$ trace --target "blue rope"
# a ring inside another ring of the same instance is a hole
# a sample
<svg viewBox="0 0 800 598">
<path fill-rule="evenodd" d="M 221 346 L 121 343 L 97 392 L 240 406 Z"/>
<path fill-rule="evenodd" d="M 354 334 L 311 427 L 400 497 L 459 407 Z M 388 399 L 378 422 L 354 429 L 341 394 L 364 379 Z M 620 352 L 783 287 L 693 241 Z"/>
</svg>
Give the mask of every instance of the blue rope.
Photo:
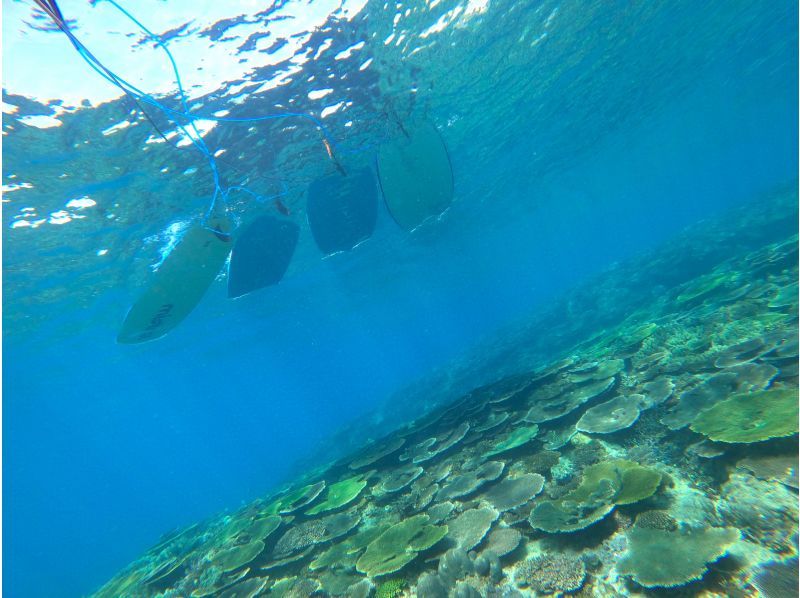
<svg viewBox="0 0 800 598">
<path fill-rule="evenodd" d="M 282 181 L 282 193 L 270 196 L 261 196 L 242 186 L 222 187 L 219 171 L 214 155 L 209 149 L 196 125 L 196 120 L 207 120 L 224 123 L 250 123 L 287 118 L 301 118 L 312 122 L 330 145 L 340 153 L 354 153 L 375 147 L 373 143 L 350 150 L 344 149 L 334 138 L 322 122 L 310 114 L 295 112 L 289 112 L 246 118 L 203 116 L 192 114 L 177 64 L 167 45 L 127 10 L 114 0 L 105 0 L 131 21 L 158 47 L 164 51 L 171 65 L 178 89 L 182 111 L 173 109 L 163 104 L 149 94 L 141 90 L 106 67 L 91 52 L 73 33 L 65 21 L 61 19 L 56 19 L 58 26 L 69 38 L 81 57 L 102 77 L 129 95 L 156 108 L 166 115 L 207 160 L 214 182 L 214 191 L 208 208 L 201 222 L 203 226 L 215 232 L 222 232 L 209 227 L 207 223 L 219 198 L 226 204 L 231 191 L 245 192 L 261 202 L 277 199 L 288 194 L 288 189 Z M 177 119 L 184 119 L 188 124 L 184 124 Z"/>
<path fill-rule="evenodd" d="M 274 195 L 265 196 L 258 194 L 243 186 L 236 185 L 228 187 L 225 193 L 226 200 L 230 193 L 234 191 L 243 192 L 251 196 L 260 203 L 265 203 L 269 201 L 273 201 L 288 194 L 288 188 L 285 183 L 282 182 L 282 192 Z"/>
</svg>

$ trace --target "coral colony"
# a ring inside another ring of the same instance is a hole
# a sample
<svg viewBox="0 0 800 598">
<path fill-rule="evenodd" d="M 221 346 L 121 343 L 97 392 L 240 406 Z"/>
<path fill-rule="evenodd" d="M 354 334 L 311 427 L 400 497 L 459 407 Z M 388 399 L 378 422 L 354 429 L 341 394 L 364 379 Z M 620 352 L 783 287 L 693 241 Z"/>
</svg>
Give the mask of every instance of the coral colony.
<svg viewBox="0 0 800 598">
<path fill-rule="evenodd" d="M 572 321 L 578 341 L 546 363 L 505 376 L 438 407 L 386 437 L 249 506 L 171 534 L 99 590 L 95 596 L 293 596 L 462 597 L 539 595 L 645 595 L 653 589 L 676 588 L 732 596 L 760 591 L 764 596 L 786 596 L 797 587 L 797 436 L 798 430 L 797 235 L 715 256 L 704 254 L 721 227 L 698 228 L 633 264 L 607 273 L 601 282 L 575 290 L 562 304 L 580 301 L 619 305 L 624 317 L 586 334 Z M 695 276 L 666 285 L 650 302 L 627 305 L 623 282 L 635 271 L 640 278 L 663 276 L 668 264 L 693 251 L 706 256 Z M 752 217 L 741 216 L 731 228 L 752 231 Z"/>
</svg>

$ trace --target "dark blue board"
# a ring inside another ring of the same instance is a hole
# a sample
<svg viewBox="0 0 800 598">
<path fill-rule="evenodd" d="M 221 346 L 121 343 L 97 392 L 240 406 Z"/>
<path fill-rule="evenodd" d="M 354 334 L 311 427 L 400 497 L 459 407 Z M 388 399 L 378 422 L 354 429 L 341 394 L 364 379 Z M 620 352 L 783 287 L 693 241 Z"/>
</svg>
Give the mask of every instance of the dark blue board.
<svg viewBox="0 0 800 598">
<path fill-rule="evenodd" d="M 378 195 L 377 183 L 370 168 L 365 168 L 345 176 L 338 174 L 314 181 L 310 186 L 308 191 L 307 214 L 310 227 L 315 241 L 322 252 L 327 255 L 351 249 L 371 236 L 376 224 L 377 217 Z"/>
<path fill-rule="evenodd" d="M 270 216 L 261 216 L 252 222 L 237 239 L 232 252 L 229 270 L 228 289 L 228 298 L 236 298 L 279 282 L 287 270 L 298 241 L 299 233 L 299 226 L 291 221 Z"/>
</svg>

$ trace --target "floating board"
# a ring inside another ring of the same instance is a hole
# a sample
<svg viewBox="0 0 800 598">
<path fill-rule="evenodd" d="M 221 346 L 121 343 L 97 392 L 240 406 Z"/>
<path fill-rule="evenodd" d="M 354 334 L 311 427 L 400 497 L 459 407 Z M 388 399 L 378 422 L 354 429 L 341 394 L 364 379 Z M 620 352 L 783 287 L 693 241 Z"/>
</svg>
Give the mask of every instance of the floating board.
<svg viewBox="0 0 800 598">
<path fill-rule="evenodd" d="M 381 146 L 377 155 L 378 175 L 381 188 L 388 210 L 398 225 L 407 230 L 412 230 L 429 218 L 437 216 L 447 209 L 453 198 L 453 174 L 448 154 L 441 136 L 432 124 L 426 122 L 409 129 L 409 133 Z"/>
<path fill-rule="evenodd" d="M 365 168 L 345 176 L 338 174 L 314 181 L 308 190 L 307 215 L 312 234 L 320 250 L 327 255 L 351 249 L 371 236 L 377 220 L 377 186 L 371 169 Z"/>
<path fill-rule="evenodd" d="M 299 234 L 299 226 L 293 222 L 271 216 L 261 216 L 252 222 L 237 239 L 231 254 L 228 282 L 228 298 L 236 298 L 279 282 L 286 272 L 298 242 Z"/>
<path fill-rule="evenodd" d="M 188 230 L 154 275 L 152 282 L 145 292 L 133 305 L 127 315 L 117 338 L 117 343 L 132 344 L 150 341 L 162 337 L 178 325 L 193 309 L 199 302 L 220 271 L 231 249 L 231 235 L 212 231 L 198 224 Z M 225 233 L 231 229 L 230 223 L 226 221 L 209 222 L 209 226 Z"/>
</svg>

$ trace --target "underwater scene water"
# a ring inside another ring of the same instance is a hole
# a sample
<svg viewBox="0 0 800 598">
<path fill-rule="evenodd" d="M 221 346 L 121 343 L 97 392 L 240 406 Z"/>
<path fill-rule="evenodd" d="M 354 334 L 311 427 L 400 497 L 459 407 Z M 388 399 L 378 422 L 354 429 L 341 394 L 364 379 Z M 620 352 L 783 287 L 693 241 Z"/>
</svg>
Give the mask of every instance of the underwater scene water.
<svg viewBox="0 0 800 598">
<path fill-rule="evenodd" d="M 796 3 L 726 0 L 649 2 L 518 0 L 191 2 L 181 0 L 3 1 L 3 591 L 11 597 L 98 596 L 377 596 L 797 596 L 798 508 L 798 9 Z"/>
</svg>

